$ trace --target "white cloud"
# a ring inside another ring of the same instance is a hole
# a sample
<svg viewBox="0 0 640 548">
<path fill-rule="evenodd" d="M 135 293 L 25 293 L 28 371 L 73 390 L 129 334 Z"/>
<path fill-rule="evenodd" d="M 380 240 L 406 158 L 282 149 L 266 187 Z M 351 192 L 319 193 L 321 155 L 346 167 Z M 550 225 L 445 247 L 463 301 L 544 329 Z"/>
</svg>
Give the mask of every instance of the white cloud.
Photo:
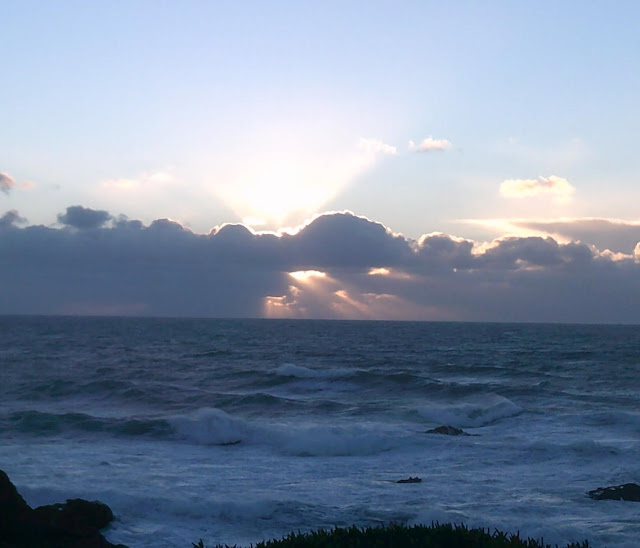
<svg viewBox="0 0 640 548">
<path fill-rule="evenodd" d="M 16 186 L 15 180 L 8 174 L 0 171 L 0 191 L 6 194 L 8 194 L 11 189 Z"/>
<path fill-rule="evenodd" d="M 174 176 L 170 173 L 159 171 L 158 172 L 146 173 L 134 178 L 124 178 L 110 179 L 102 182 L 103 188 L 125 191 L 131 191 L 140 189 L 144 187 L 164 186 L 176 182 Z"/>
<path fill-rule="evenodd" d="M 443 151 L 448 149 L 452 147 L 452 143 L 446 139 L 434 139 L 431 135 L 423 140 L 418 144 L 411 140 L 409 142 L 409 150 L 417 152 Z"/>
<path fill-rule="evenodd" d="M 376 154 L 397 155 L 397 149 L 395 146 L 389 145 L 377 139 L 371 139 L 361 138 L 359 142 L 359 147 L 364 150 L 372 154 Z"/>
<path fill-rule="evenodd" d="M 524 198 L 548 195 L 559 201 L 566 201 L 575 193 L 575 187 L 565 179 L 554 175 L 547 177 L 538 177 L 538 179 L 509 179 L 504 181 L 500 187 L 500 194 L 509 198 Z"/>
</svg>

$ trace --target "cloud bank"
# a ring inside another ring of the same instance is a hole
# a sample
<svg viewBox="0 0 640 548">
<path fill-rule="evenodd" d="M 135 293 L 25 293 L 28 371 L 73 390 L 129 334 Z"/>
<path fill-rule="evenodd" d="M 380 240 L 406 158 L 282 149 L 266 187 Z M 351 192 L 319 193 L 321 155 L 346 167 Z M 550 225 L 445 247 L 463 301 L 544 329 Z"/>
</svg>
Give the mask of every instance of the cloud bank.
<svg viewBox="0 0 640 548">
<path fill-rule="evenodd" d="M 631 253 L 640 241 L 640 222 L 636 222 L 613 219 L 591 218 L 577 219 L 541 220 L 527 220 L 513 221 L 512 225 L 556 235 L 560 238 L 588 242 L 603 250 L 608 249 L 614 252 Z"/>
<path fill-rule="evenodd" d="M 613 253 L 579 242 L 560 243 L 552 237 L 512 237 L 481 243 L 441 233 L 427 234 L 415 241 L 394 233 L 381 224 L 347 212 L 322 214 L 290 234 L 256 233 L 241 224 L 225 224 L 204 235 L 196 234 L 169 219 L 159 219 L 147 226 L 136 220 L 74 205 L 58 218 L 64 227 L 17 226 L 18 212 L 8 212 L 0 223 L 0 285 L 0 314 L 107 314 L 208 317 L 271 317 L 557 322 L 640 322 L 640 253 Z"/>
<path fill-rule="evenodd" d="M 601 250 L 607 250 L 617 253 L 632 254 L 637 244 L 640 240 L 640 221 L 602 218 L 569 218 L 547 219 L 525 218 L 505 218 L 501 219 L 467 219 L 462 222 L 484 227 L 494 231 L 522 235 L 534 235 L 551 236 L 561 242 L 577 241 L 591 245 Z"/>
</svg>

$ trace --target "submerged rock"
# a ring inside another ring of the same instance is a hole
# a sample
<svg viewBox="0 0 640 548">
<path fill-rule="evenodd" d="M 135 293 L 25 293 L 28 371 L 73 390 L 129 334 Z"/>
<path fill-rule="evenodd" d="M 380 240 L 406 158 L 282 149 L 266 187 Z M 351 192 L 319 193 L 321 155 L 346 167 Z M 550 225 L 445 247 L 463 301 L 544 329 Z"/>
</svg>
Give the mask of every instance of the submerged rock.
<svg viewBox="0 0 640 548">
<path fill-rule="evenodd" d="M 467 436 L 471 435 L 467 433 L 461 429 L 448 425 L 443 425 L 426 431 L 426 433 L 431 434 L 436 434 L 454 436 Z"/>
<path fill-rule="evenodd" d="M 640 485 L 633 483 L 627 483 L 616 486 L 611 486 L 603 488 L 599 488 L 588 492 L 588 496 L 597 500 L 620 500 L 640 502 Z"/>
<path fill-rule="evenodd" d="M 80 499 L 72 499 L 63 504 L 47 505 L 32 509 L 19 494 L 5 472 L 0 470 L 0 546 L 14 548 L 33 548 L 46 546 L 52 548 L 127 548 L 122 545 L 115 545 L 107 541 L 99 531 L 110 523 L 114 518 L 112 511 L 107 505 L 100 502 Z"/>
<path fill-rule="evenodd" d="M 418 477 L 409 477 L 409 478 L 397 480 L 396 483 L 400 484 L 411 483 L 418 483 L 422 482 L 422 479 Z"/>
</svg>

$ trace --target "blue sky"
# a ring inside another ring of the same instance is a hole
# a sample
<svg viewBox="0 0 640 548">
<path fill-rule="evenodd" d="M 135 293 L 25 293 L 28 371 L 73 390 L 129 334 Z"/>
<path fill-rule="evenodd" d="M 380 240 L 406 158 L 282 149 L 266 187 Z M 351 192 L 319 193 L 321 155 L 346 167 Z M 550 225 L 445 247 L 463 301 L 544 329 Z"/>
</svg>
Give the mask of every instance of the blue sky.
<svg viewBox="0 0 640 548">
<path fill-rule="evenodd" d="M 396 2 L 172 1 L 50 2 L 5 0 L 1 5 L 0 65 L 4 76 L 0 94 L 0 211 L 15 211 L 22 226 L 66 227 L 58 218 L 70 206 L 81 206 L 150 223 L 166 217 L 201 235 L 224 223 L 244 223 L 257 231 L 294 227 L 326 211 L 351 210 L 413 240 L 436 231 L 485 243 L 504 235 L 550 235 L 563 244 L 574 240 L 632 255 L 640 190 L 636 132 L 640 124 L 640 35 L 637 31 L 640 9 L 638 2 Z"/>
</svg>

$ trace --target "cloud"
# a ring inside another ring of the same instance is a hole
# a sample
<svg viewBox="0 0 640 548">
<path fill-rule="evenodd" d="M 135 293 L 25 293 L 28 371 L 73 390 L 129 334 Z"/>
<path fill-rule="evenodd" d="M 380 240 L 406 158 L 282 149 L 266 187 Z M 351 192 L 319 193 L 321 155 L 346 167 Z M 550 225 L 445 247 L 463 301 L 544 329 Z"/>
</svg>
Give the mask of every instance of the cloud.
<svg viewBox="0 0 640 548">
<path fill-rule="evenodd" d="M 592 250 L 587 246 L 575 243 L 559 244 L 553 238 L 529 237 L 523 238 L 511 237 L 498 240 L 484 248 L 482 253 L 476 256 L 476 262 L 483 266 L 491 268 L 515 270 L 537 269 L 551 267 L 585 266 L 594 258 Z"/>
<path fill-rule="evenodd" d="M 28 222 L 26 218 L 20 216 L 17 210 L 10 210 L 0 217 L 0 229 L 10 228 L 11 227 L 22 224 L 26 224 Z"/>
<path fill-rule="evenodd" d="M 470 267 L 474 259 L 473 251 L 474 247 L 474 242 L 460 238 L 453 237 L 442 233 L 433 233 L 422 236 L 417 242 L 416 251 L 417 255 L 426 267 L 432 270 L 439 269 L 443 269 L 447 271 L 453 269 Z"/>
<path fill-rule="evenodd" d="M 320 215 L 295 235 L 285 237 L 284 241 L 288 243 L 290 260 L 299 267 L 294 270 L 308 270 L 318 266 L 323 268 L 336 266 L 341 267 L 358 267 L 363 268 L 381 266 L 388 264 L 402 263 L 410 258 L 412 254 L 409 244 L 403 237 L 392 234 L 385 226 L 348 212 Z"/>
<path fill-rule="evenodd" d="M 171 173 L 162 171 L 155 171 L 157 172 L 144 173 L 137 177 L 133 178 L 128 178 L 124 177 L 120 178 L 106 180 L 101 183 L 101 187 L 108 189 L 131 192 L 140 190 L 146 187 L 153 189 L 158 187 L 170 185 L 176 182 L 175 178 Z"/>
<path fill-rule="evenodd" d="M 554 235 L 559 238 L 571 240 L 578 240 L 593 245 L 602 250 L 607 249 L 616 252 L 631 253 L 640 239 L 640 221 L 627 221 L 615 219 L 589 218 L 583 219 L 542 220 L 517 220 L 512 222 L 513 225 Z"/>
<path fill-rule="evenodd" d="M 595 218 L 521 219 L 510 219 L 470 219 L 463 222 L 480 226 L 495 233 L 507 233 L 520 236 L 527 235 L 551 236 L 561 242 L 578 241 L 595 247 L 601 250 L 609 249 L 613 252 L 632 253 L 636 245 L 640 240 L 640 221 L 630 220 L 599 218 Z"/>
<path fill-rule="evenodd" d="M 394 146 L 386 144 L 379 140 L 375 139 L 369 139 L 361 138 L 359 142 L 359 147 L 367 152 L 374 154 L 397 155 L 397 148 Z"/>
<path fill-rule="evenodd" d="M 313 219 L 291 234 L 257 233 L 240 224 L 225 224 L 202 236 L 169 219 L 159 219 L 149 224 L 74 205 L 62 216 L 67 225 L 85 230 L 71 230 L 39 226 L 15 227 L 15 213 L 3 217 L 10 226 L 0 239 L 3 267 L 0 271 L 0 313 L 140 314 L 158 316 L 347 318 L 435 320 L 640 323 L 639 246 L 627 253 L 613 253 L 579 242 L 560 242 L 551 237 L 507 237 L 488 242 L 477 242 L 441 233 L 426 234 L 416 241 L 394 233 L 384 225 L 348 212 L 327 213 Z"/>
<path fill-rule="evenodd" d="M 452 143 L 446 139 L 434 139 L 431 135 L 423 140 L 418 144 L 411 140 L 409 142 L 409 150 L 417 152 L 443 151 L 448 149 L 452 147 Z"/>
<path fill-rule="evenodd" d="M 61 224 L 78 229 L 94 229 L 102 227 L 105 223 L 111 219 L 111 215 L 107 211 L 101 210 L 95 210 L 79 206 L 71 206 L 66 209 L 66 214 L 59 214 L 57 218 Z"/>
<path fill-rule="evenodd" d="M 16 186 L 16 181 L 8 174 L 0 171 L 0 191 L 7 194 Z"/>
<path fill-rule="evenodd" d="M 552 175 L 548 177 L 540 177 L 537 179 L 509 179 L 504 181 L 500 187 L 500 194 L 509 198 L 525 198 L 549 195 L 557 200 L 566 201 L 575 193 L 575 187 L 569 183 L 566 179 Z"/>
</svg>

